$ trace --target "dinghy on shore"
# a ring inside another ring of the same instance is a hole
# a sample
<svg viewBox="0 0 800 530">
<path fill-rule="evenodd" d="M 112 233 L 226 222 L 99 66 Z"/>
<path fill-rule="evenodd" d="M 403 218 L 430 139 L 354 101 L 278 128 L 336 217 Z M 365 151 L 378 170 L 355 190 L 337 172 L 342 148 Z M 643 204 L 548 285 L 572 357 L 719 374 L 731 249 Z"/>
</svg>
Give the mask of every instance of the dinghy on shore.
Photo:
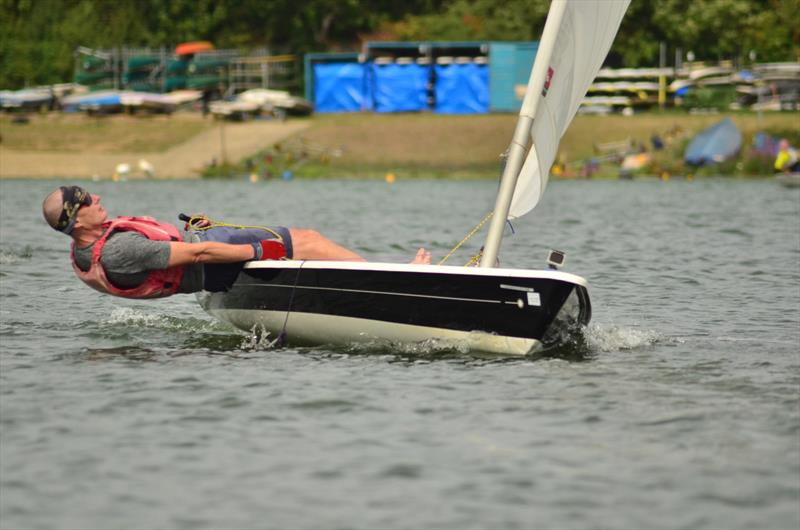
<svg viewBox="0 0 800 530">
<path fill-rule="evenodd" d="M 313 105 L 302 97 L 292 96 L 289 92 L 263 89 L 251 89 L 238 94 L 233 101 L 217 101 L 210 104 L 210 112 L 217 117 L 241 120 L 261 115 L 277 117 L 284 117 L 288 115 L 300 116 L 309 115 L 313 112 Z"/>
<path fill-rule="evenodd" d="M 741 148 L 742 142 L 742 136 L 740 131 L 730 118 L 727 117 L 721 121 L 699 133 L 690 143 L 685 150 L 684 157 L 687 164 L 696 166 L 723 162 L 735 156 Z"/>
<path fill-rule="evenodd" d="M 62 100 L 63 109 L 68 112 L 77 112 L 81 111 L 107 113 L 120 112 L 126 108 L 147 110 L 151 112 L 168 113 L 174 112 L 180 106 L 200 100 L 203 92 L 195 90 L 181 90 L 168 93 L 159 93 L 125 90 L 106 90 L 77 95 L 69 96 Z"/>
</svg>

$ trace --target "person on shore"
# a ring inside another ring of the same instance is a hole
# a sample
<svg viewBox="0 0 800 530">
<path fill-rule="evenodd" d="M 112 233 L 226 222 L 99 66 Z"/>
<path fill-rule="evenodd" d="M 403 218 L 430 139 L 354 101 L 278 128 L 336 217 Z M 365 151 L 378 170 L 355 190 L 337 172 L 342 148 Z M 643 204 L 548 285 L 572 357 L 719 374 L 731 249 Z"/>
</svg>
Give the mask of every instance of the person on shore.
<svg viewBox="0 0 800 530">
<path fill-rule="evenodd" d="M 48 195 L 42 205 L 44 218 L 52 228 L 73 238 L 71 258 L 74 271 L 81 280 L 100 292 L 128 298 L 156 298 L 202 290 L 217 291 L 228 290 L 247 261 L 267 259 L 327 260 L 338 261 L 367 261 L 356 253 L 337 244 L 314 230 L 282 227 L 238 228 L 227 226 L 214 227 L 203 215 L 192 218 L 193 228 L 201 228 L 199 242 L 186 242 L 177 227 L 148 217 L 118 217 L 110 220 L 99 195 L 91 194 L 79 186 L 63 186 Z M 420 248 L 411 264 L 431 264 L 431 254 Z"/>
<path fill-rule="evenodd" d="M 775 170 L 785 173 L 800 172 L 800 159 L 797 150 L 790 146 L 788 139 L 783 138 L 779 144 L 779 150 L 774 165 Z"/>
</svg>

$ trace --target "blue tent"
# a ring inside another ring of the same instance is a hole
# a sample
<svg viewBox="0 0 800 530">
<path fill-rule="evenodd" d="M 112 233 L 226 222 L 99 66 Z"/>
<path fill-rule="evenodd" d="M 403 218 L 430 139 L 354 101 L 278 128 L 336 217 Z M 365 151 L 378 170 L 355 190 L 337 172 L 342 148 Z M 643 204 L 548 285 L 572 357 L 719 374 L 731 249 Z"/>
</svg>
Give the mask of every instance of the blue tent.
<svg viewBox="0 0 800 530">
<path fill-rule="evenodd" d="M 427 87 L 429 82 L 430 70 L 429 66 L 414 64 L 372 64 L 375 110 L 379 112 L 399 112 L 420 111 L 428 108 L 427 99 Z"/>
<path fill-rule="evenodd" d="M 722 162 L 733 157 L 739 152 L 742 142 L 742 134 L 730 118 L 726 118 L 698 134 L 690 143 L 685 150 L 684 157 L 686 163 L 696 166 Z"/>
<path fill-rule="evenodd" d="M 363 63 L 349 62 L 332 62 L 314 64 L 314 73 L 316 88 L 314 95 L 314 104 L 316 112 L 346 112 L 366 110 L 371 109 L 371 99 L 366 74 L 366 67 Z"/>
<path fill-rule="evenodd" d="M 452 114 L 466 114 L 487 113 L 489 109 L 489 71 L 487 65 L 471 64 L 459 64 L 435 65 L 436 84 L 435 86 L 436 96 L 435 112 L 439 113 Z"/>
</svg>

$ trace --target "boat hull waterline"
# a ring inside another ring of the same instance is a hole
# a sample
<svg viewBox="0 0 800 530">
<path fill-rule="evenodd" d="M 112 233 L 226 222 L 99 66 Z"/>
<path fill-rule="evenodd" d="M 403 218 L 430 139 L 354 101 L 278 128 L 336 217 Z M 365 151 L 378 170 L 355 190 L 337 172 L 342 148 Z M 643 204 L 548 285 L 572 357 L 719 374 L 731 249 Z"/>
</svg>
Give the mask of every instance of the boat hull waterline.
<svg viewBox="0 0 800 530">
<path fill-rule="evenodd" d="M 485 269 L 443 266 L 311 261 L 263 261 L 248 263 L 229 291 L 214 293 L 204 292 L 197 295 L 201 306 L 212 315 L 245 331 L 267 332 L 273 338 L 283 335 L 291 345 L 332 345 L 414 343 L 429 341 L 471 351 L 512 355 L 525 355 L 562 343 L 579 328 L 589 323 L 591 311 L 586 281 L 579 276 L 552 270 Z"/>
</svg>

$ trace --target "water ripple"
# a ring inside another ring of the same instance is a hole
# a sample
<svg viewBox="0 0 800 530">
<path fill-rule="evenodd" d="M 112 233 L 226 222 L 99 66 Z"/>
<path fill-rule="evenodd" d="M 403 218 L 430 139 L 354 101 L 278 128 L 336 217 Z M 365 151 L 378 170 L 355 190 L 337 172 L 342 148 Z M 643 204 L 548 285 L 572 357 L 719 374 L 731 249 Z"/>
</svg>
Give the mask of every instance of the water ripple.
<svg viewBox="0 0 800 530">
<path fill-rule="evenodd" d="M 0 507 L 3 528 L 531 528 L 798 528 L 800 483 L 800 315 L 798 281 L 797 197 L 768 182 L 712 179 L 693 182 L 555 181 L 537 210 L 515 223 L 516 233 L 503 244 L 504 266 L 537 268 L 551 245 L 568 250 L 568 269 L 590 281 L 595 321 L 563 348 L 524 358 L 484 358 L 447 343 L 350 345 L 345 347 L 279 348 L 265 334 L 238 332 L 202 313 L 190 296 L 178 296 L 158 301 L 130 301 L 101 296 L 77 282 L 68 265 L 68 241 L 43 227 L 30 198 L 50 192 L 53 182 L 0 180 Z M 496 192 L 496 182 L 413 181 L 394 184 L 324 180 L 258 183 L 228 181 L 91 183 L 113 210 L 174 219 L 176 198 L 232 222 L 260 222 L 324 228 L 330 238 L 360 247 L 369 259 L 405 260 L 417 241 L 430 240 L 443 250 L 459 239 L 478 202 Z M 8 245 L 6 234 L 37 243 L 28 248 Z"/>
<path fill-rule="evenodd" d="M 340 412 L 347 412 L 358 406 L 358 404 L 350 401 L 334 399 L 319 399 L 317 400 L 312 400 L 290 404 L 289 406 L 296 409 L 312 411 L 334 409 Z"/>
</svg>

